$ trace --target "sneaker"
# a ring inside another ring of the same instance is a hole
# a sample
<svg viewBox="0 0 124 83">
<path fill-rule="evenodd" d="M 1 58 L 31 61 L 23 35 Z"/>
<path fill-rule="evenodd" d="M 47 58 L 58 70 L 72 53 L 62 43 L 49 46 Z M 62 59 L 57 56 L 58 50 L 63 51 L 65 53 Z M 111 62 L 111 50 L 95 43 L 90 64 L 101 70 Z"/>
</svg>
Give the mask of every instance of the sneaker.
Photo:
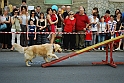
<svg viewBox="0 0 124 83">
<path fill-rule="evenodd" d="M 116 50 L 120 50 L 120 48 L 116 48 L 118 49 L 114 49 Z"/>
<path fill-rule="evenodd" d="M 70 49 L 73 51 L 74 51 L 74 49 Z"/>
<path fill-rule="evenodd" d="M 100 48 L 97 49 L 100 50 Z"/>
<path fill-rule="evenodd" d="M 104 48 L 101 49 L 104 50 Z"/>
<path fill-rule="evenodd" d="M 64 49 L 64 51 L 67 51 L 67 49 Z"/>
</svg>

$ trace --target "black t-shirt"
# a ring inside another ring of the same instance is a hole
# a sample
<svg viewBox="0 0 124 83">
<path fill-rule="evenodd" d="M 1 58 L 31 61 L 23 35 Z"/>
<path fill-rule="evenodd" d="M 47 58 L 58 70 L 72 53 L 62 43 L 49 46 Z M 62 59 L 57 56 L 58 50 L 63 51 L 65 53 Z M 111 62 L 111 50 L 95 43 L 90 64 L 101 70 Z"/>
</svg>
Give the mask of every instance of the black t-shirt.
<svg viewBox="0 0 124 83">
<path fill-rule="evenodd" d="M 63 13 L 64 20 L 66 17 L 67 16 L 69 15 L 67 11 Z"/>
<path fill-rule="evenodd" d="M 58 13 L 57 17 L 58 15 L 58 19 L 57 28 L 61 28 L 62 26 L 62 21 L 60 16 L 59 15 Z M 62 15 L 61 15 L 62 17 L 64 16 Z"/>
<path fill-rule="evenodd" d="M 122 24 L 122 19 L 119 20 L 121 21 L 117 21 L 117 19 L 114 20 L 117 22 L 116 27 L 116 31 L 120 30 L 121 22 Z"/>
</svg>

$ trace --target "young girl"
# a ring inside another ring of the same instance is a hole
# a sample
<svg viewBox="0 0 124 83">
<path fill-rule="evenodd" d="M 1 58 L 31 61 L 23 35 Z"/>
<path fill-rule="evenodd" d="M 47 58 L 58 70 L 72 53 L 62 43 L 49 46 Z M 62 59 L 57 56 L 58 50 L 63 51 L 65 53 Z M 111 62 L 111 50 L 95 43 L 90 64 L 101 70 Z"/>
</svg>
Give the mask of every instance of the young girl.
<svg viewBox="0 0 124 83">
<path fill-rule="evenodd" d="M 105 39 L 106 26 L 106 22 L 103 21 L 105 20 L 103 15 L 100 20 L 101 21 L 100 24 L 100 28 L 98 28 L 99 35 L 98 36 L 98 43 L 103 42 Z M 101 50 L 100 49 L 104 50 L 104 46 L 102 46 L 97 49 Z"/>
<path fill-rule="evenodd" d="M 29 46 L 36 44 L 35 43 L 36 37 L 36 25 L 35 27 L 34 23 L 32 19 L 30 21 L 30 25 L 28 25 L 27 30 L 27 40 L 29 40 Z M 35 33 L 33 33 L 34 31 Z M 28 33 L 29 32 L 31 33 Z"/>
<path fill-rule="evenodd" d="M 90 24 L 86 31 L 85 36 L 85 47 L 91 46 L 92 39 L 92 35 L 91 26 Z"/>
<path fill-rule="evenodd" d="M 112 15 L 111 14 L 110 19 L 108 22 L 108 29 L 111 34 L 111 39 L 115 37 L 115 33 L 116 27 L 117 22 L 114 20 L 114 16 Z"/>
<path fill-rule="evenodd" d="M 93 12 L 93 17 L 91 17 L 90 21 L 92 25 L 92 28 L 91 29 L 93 34 L 92 37 L 92 45 L 96 44 L 96 37 L 98 32 L 99 24 L 99 19 L 97 17 L 98 14 L 95 12 L 94 14 Z"/>
</svg>

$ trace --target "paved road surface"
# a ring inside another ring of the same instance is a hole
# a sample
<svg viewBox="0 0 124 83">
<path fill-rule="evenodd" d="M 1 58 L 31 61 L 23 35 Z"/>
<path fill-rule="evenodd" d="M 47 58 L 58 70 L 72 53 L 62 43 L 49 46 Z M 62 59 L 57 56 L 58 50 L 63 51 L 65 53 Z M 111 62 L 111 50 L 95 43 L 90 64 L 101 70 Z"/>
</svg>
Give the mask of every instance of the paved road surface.
<svg viewBox="0 0 124 83">
<path fill-rule="evenodd" d="M 44 68 L 40 67 L 41 65 L 44 61 L 41 57 L 38 57 L 33 60 L 34 62 L 29 64 L 33 65 L 30 67 L 26 67 L 25 65 L 24 58 L 23 54 L 21 54 L 17 52 L 0 52 L 0 83 L 123 83 L 124 81 L 124 65 L 118 65 L 117 68 L 114 68 L 107 65 L 92 66 L 94 65 L 90 64 L 95 61 L 100 61 L 104 59 L 105 59 L 105 53 L 103 52 L 90 52 L 82 54 L 80 54 L 80 55 L 66 60 L 51 66 L 51 67 Z M 123 61 L 124 63 L 124 52 L 114 52 L 113 56 L 115 61 Z M 58 57 L 65 55 L 69 53 L 60 53 L 62 54 L 56 53 Z"/>
</svg>

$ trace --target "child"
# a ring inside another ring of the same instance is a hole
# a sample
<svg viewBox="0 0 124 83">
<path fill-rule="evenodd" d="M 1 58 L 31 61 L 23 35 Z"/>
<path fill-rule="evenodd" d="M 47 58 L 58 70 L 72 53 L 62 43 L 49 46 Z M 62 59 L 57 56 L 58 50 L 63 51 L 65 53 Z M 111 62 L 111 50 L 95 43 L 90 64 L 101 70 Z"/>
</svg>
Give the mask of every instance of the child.
<svg viewBox="0 0 124 83">
<path fill-rule="evenodd" d="M 85 39 L 85 45 L 86 47 L 91 46 L 92 38 L 92 36 L 91 25 L 89 25 L 86 31 L 85 36 L 86 34 Z"/>
<path fill-rule="evenodd" d="M 27 40 L 29 40 L 29 46 L 36 44 L 35 43 L 36 37 L 36 25 L 35 27 L 34 23 L 32 19 L 30 21 L 30 25 L 28 25 L 27 29 L 27 36 Z M 28 32 L 32 32 L 30 33 L 28 33 Z M 35 33 L 33 33 L 34 31 Z"/>
<path fill-rule="evenodd" d="M 105 41 L 105 34 L 107 29 L 106 26 L 106 22 L 103 21 L 105 20 L 103 15 L 100 20 L 101 21 L 100 24 L 100 28 L 98 28 L 99 35 L 98 36 L 98 43 Z M 104 46 L 102 46 L 97 49 L 101 50 L 100 49 L 104 50 Z"/>
</svg>

